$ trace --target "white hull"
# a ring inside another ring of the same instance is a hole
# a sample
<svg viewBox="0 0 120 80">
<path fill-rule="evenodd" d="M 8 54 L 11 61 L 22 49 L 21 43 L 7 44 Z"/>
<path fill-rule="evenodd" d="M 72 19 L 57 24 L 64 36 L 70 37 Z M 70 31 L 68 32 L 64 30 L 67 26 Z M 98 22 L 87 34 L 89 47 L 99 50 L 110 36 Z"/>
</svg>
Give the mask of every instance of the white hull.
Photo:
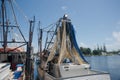
<svg viewBox="0 0 120 80">
<path fill-rule="evenodd" d="M 65 79 L 63 80 L 110 80 L 110 78 L 108 74 L 98 74 L 100 75 L 96 74 L 98 75 L 91 75 L 80 77 L 71 78 Z"/>
<path fill-rule="evenodd" d="M 70 64 L 66 65 L 67 64 L 63 65 L 65 64 L 61 65 L 60 66 L 60 71 L 61 77 L 57 78 L 48 74 L 46 71 L 45 75 L 44 80 L 110 80 L 110 75 L 108 73 L 94 70 L 92 70 L 88 68 L 84 68 L 83 65 L 72 65 L 74 64 L 70 65 L 72 64 L 68 65 Z"/>
<path fill-rule="evenodd" d="M 77 76 L 73 77 L 59 78 L 56 78 L 52 76 L 47 73 L 45 75 L 45 79 L 43 80 L 110 80 L 110 78 L 109 74 L 103 74 L 105 73 L 101 74 L 97 74 L 91 75 Z"/>
<path fill-rule="evenodd" d="M 9 78 L 10 70 L 10 65 L 7 63 L 0 63 L 0 80 L 7 80 L 5 79 L 9 80 L 6 78 Z"/>
</svg>

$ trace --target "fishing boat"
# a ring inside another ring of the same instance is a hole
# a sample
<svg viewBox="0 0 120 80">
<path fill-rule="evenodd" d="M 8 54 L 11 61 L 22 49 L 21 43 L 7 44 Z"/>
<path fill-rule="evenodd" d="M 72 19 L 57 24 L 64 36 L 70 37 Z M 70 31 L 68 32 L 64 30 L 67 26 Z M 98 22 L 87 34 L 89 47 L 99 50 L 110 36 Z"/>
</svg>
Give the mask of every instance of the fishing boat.
<svg viewBox="0 0 120 80">
<path fill-rule="evenodd" d="M 29 37 L 28 41 L 27 42 L 20 28 L 21 26 L 18 24 L 15 10 L 14 6 L 18 6 L 17 7 L 19 11 L 20 9 L 15 0 L 0 0 L 0 6 L 1 4 L 0 13 L 0 80 L 11 80 L 15 79 L 16 80 L 31 80 L 32 78 L 31 74 L 32 70 L 32 64 L 30 59 L 32 51 L 32 47 L 31 45 L 32 41 L 32 37 L 34 28 L 34 24 L 33 26 L 34 21 L 33 20 L 29 20 L 28 23 L 30 23 L 30 30 L 28 31 Z"/>
<path fill-rule="evenodd" d="M 0 80 L 7 80 L 8 76 L 9 78 L 10 70 L 10 64 L 8 63 L 0 63 Z"/>
<path fill-rule="evenodd" d="M 40 53 L 40 64 L 38 68 L 38 72 L 40 80 L 110 80 L 110 76 L 109 73 L 102 71 L 92 70 L 90 69 L 90 65 L 84 57 L 77 43 L 75 35 L 75 31 L 71 21 L 67 16 L 68 15 L 64 15 L 63 17 L 59 19 L 55 25 L 56 25 L 54 31 L 52 31 L 50 30 L 54 28 L 53 27 L 48 30 L 47 32 L 47 36 L 45 44 L 45 48 Z M 42 42 L 42 37 L 43 31 L 44 30 L 40 29 L 40 38 L 39 42 L 41 42 L 40 45 Z M 48 36 L 50 35 L 48 34 L 49 32 L 51 36 L 51 32 L 53 32 L 53 35 L 49 38 Z"/>
</svg>

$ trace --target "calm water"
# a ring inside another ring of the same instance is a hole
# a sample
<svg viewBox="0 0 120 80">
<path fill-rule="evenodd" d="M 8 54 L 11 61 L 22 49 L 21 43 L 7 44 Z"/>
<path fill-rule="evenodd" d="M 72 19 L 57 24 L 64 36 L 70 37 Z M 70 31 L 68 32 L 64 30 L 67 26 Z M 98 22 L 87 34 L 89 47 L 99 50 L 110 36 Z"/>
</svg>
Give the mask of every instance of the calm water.
<svg viewBox="0 0 120 80">
<path fill-rule="evenodd" d="M 120 80 L 120 55 L 116 55 L 112 56 L 96 56 L 86 57 L 86 58 L 91 65 L 91 67 L 92 69 L 106 71 L 110 73 L 111 80 Z"/>
<path fill-rule="evenodd" d="M 97 56 L 85 57 L 91 65 L 91 67 L 92 69 L 106 71 L 110 73 L 111 80 L 120 80 L 120 55 L 115 55 L 113 56 Z M 38 77 L 37 72 L 37 67 L 36 63 L 34 63 L 35 65 L 34 76 L 34 80 L 37 80 L 37 75 Z"/>
<path fill-rule="evenodd" d="M 34 80 L 39 80 L 38 77 L 38 71 L 37 70 L 38 66 L 36 60 L 37 62 L 36 58 L 37 58 L 35 55 L 34 64 Z"/>
</svg>

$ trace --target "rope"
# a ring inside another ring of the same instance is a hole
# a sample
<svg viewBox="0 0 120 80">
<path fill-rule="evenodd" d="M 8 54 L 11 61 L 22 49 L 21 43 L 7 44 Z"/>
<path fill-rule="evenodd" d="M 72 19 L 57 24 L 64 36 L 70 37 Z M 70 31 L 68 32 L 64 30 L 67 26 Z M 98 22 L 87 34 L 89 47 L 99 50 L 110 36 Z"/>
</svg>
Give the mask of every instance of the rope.
<svg viewBox="0 0 120 80">
<path fill-rule="evenodd" d="M 2 34 L 3 36 L 2 32 L 3 33 L 1 28 L 0 26 L 0 30 L 1 34 L 0 32 L 1 40 L 1 42 L 3 38 Z M 2 43 L 1 44 L 2 46 Z"/>
<path fill-rule="evenodd" d="M 62 23 L 63 27 L 62 42 L 61 45 L 60 53 L 58 61 L 58 64 L 60 64 L 65 56 L 66 50 L 66 23 L 64 21 L 63 24 Z"/>
<path fill-rule="evenodd" d="M 14 9 L 12 4 L 11 0 L 9 0 L 10 5 L 13 13 L 14 21 L 15 19 L 15 24 L 16 24 L 19 31 L 21 35 L 25 42 L 26 42 L 26 41 L 18 25 L 16 16 L 15 15 Z"/>
<path fill-rule="evenodd" d="M 1 20 L 2 18 L 1 19 L 2 14 L 2 10 L 0 6 L 0 26 L 2 26 Z M 1 40 L 1 42 L 3 37 L 2 34 L 3 36 L 2 32 L 3 33 L 1 28 L 3 27 L 0 27 L 0 32 Z M 2 46 L 2 43 L 1 44 Z"/>
<path fill-rule="evenodd" d="M 13 2 L 16 6 L 19 11 L 21 12 L 25 19 L 25 20 L 29 22 L 29 19 L 28 18 L 23 11 L 17 4 L 15 0 L 13 0 Z"/>
</svg>

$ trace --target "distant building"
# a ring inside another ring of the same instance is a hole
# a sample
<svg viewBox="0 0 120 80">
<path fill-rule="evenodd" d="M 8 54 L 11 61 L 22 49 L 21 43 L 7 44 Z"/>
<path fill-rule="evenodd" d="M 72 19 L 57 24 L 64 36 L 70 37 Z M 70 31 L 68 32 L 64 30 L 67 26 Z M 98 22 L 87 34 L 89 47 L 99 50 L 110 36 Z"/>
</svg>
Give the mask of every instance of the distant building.
<svg viewBox="0 0 120 80">
<path fill-rule="evenodd" d="M 101 52 L 102 55 L 107 55 L 107 53 L 105 52 Z"/>
</svg>

